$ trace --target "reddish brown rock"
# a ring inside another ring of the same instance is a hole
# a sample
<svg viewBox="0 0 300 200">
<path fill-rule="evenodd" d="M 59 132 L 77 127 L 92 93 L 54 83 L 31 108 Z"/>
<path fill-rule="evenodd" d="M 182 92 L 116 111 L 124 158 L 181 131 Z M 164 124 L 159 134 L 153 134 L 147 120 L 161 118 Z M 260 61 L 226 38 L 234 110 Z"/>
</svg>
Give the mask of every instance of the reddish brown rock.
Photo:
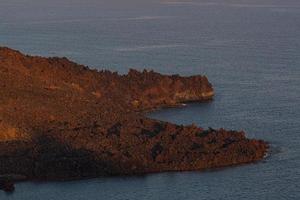
<svg viewBox="0 0 300 200">
<path fill-rule="evenodd" d="M 101 71 L 91 70 L 86 67 L 72 62 L 65 58 L 47 58 L 26 56 L 19 52 L 6 48 L 0 48 L 0 174 L 15 174 L 24 175 L 31 179 L 63 179 L 89 177 L 104 175 L 135 174 L 168 171 L 199 170 L 209 168 L 227 166 L 252 162 L 262 159 L 267 150 L 267 144 L 263 141 L 246 138 L 243 132 L 210 129 L 206 130 L 195 126 L 181 126 L 148 118 L 143 115 L 143 111 L 169 106 L 175 106 L 183 102 L 192 101 L 204 101 L 213 98 L 213 88 L 205 76 L 182 77 L 177 75 L 169 76 L 147 71 L 139 72 L 131 69 L 127 75 L 121 75 L 107 71 Z"/>
</svg>

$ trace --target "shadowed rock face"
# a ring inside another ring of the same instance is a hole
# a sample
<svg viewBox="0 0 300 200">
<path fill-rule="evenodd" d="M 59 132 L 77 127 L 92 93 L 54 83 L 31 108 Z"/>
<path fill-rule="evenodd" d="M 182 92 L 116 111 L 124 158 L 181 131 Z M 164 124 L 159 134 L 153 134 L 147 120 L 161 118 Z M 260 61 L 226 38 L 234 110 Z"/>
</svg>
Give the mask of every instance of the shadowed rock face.
<svg viewBox="0 0 300 200">
<path fill-rule="evenodd" d="M 178 105 L 182 102 L 193 101 L 204 101 L 213 98 L 213 88 L 205 76 L 182 77 L 177 75 L 169 76 L 153 72 L 130 70 L 127 75 L 121 75 L 107 71 L 101 71 L 91 70 L 86 67 L 72 62 L 65 58 L 47 58 L 27 56 L 8 48 L 0 48 L 0 174 L 16 174 L 25 176 L 29 179 L 63 179 L 89 177 L 105 175 L 135 174 L 168 171 L 199 170 L 209 168 L 227 166 L 252 162 L 262 159 L 268 147 L 265 142 L 246 138 L 243 132 L 220 130 L 204 130 L 193 125 L 189 126 L 181 126 L 144 117 L 143 112 L 161 107 Z"/>
</svg>

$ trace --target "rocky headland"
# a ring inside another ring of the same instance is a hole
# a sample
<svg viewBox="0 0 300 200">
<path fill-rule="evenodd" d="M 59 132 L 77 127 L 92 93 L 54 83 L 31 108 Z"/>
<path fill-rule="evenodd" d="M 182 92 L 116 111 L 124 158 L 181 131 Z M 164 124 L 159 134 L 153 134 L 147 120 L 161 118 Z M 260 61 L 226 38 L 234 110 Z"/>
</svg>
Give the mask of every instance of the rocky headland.
<svg viewBox="0 0 300 200">
<path fill-rule="evenodd" d="M 150 71 L 142 71 L 130 70 L 127 75 L 121 75 L 108 71 L 102 71 L 92 70 L 85 66 L 77 64 L 65 58 L 47 58 L 25 55 L 17 51 L 4 47 L 0 47 L 0 175 L 12 174 L 16 176 L 21 176 L 31 180 L 55 180 L 92 177 L 111 175 L 125 175 L 169 171 L 200 170 L 210 168 L 229 166 L 261 160 L 267 151 L 268 145 L 264 141 L 246 138 L 244 132 L 240 132 L 221 129 L 211 129 L 205 130 L 194 125 L 184 126 L 147 118 L 144 112 L 162 107 L 176 106 L 184 102 L 211 100 L 214 94 L 213 87 L 205 76 L 182 77 L 178 75 L 163 75 Z M 9 181 L 1 182 L 0 187 L 11 186 Z"/>
</svg>

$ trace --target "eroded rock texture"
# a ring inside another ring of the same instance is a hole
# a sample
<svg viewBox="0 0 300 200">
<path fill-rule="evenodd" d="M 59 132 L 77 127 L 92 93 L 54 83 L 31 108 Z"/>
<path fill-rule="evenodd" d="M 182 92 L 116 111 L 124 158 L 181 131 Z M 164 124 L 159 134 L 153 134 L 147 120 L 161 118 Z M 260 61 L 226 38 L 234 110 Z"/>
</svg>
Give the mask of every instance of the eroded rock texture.
<svg viewBox="0 0 300 200">
<path fill-rule="evenodd" d="M 90 177 L 104 175 L 135 174 L 166 171 L 196 170 L 247 163 L 262 159 L 267 149 L 267 144 L 263 141 L 246 138 L 243 132 L 221 130 L 207 130 L 194 126 L 182 126 L 147 118 L 143 115 L 143 111 L 150 110 L 166 106 L 174 106 L 182 102 L 193 101 L 203 101 L 213 98 L 213 88 L 205 76 L 181 77 L 177 75 L 169 76 L 147 71 L 140 72 L 132 70 L 126 75 L 120 75 L 107 71 L 96 71 L 70 61 L 65 58 L 47 58 L 26 56 L 17 51 L 6 48 L 0 48 L 0 174 L 16 174 L 25 176 L 29 179 L 61 179 Z"/>
</svg>

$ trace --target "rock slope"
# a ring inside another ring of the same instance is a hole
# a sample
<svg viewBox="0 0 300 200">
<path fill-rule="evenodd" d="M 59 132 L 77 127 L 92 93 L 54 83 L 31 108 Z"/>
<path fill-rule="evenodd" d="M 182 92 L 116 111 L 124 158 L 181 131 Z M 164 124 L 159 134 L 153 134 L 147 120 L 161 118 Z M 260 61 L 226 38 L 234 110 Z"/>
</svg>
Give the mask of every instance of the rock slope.
<svg viewBox="0 0 300 200">
<path fill-rule="evenodd" d="M 90 177 L 109 175 L 138 174 L 167 171 L 198 170 L 253 162 L 263 158 L 267 150 L 268 146 L 264 141 L 246 138 L 244 132 L 229 131 L 222 129 L 216 130 L 212 129 L 206 130 L 193 125 L 184 126 L 147 118 L 143 114 L 147 111 L 166 106 L 175 106 L 183 102 L 194 101 L 203 101 L 211 99 L 214 93 L 212 86 L 205 76 L 182 77 L 177 75 L 168 76 L 150 71 L 139 72 L 131 69 L 127 75 L 121 75 L 107 71 L 96 71 L 70 61 L 66 58 L 46 58 L 34 56 L 28 56 L 8 48 L 0 47 L 0 175 L 12 174 L 20 176 L 24 176 L 28 179 L 51 180 Z"/>
</svg>

